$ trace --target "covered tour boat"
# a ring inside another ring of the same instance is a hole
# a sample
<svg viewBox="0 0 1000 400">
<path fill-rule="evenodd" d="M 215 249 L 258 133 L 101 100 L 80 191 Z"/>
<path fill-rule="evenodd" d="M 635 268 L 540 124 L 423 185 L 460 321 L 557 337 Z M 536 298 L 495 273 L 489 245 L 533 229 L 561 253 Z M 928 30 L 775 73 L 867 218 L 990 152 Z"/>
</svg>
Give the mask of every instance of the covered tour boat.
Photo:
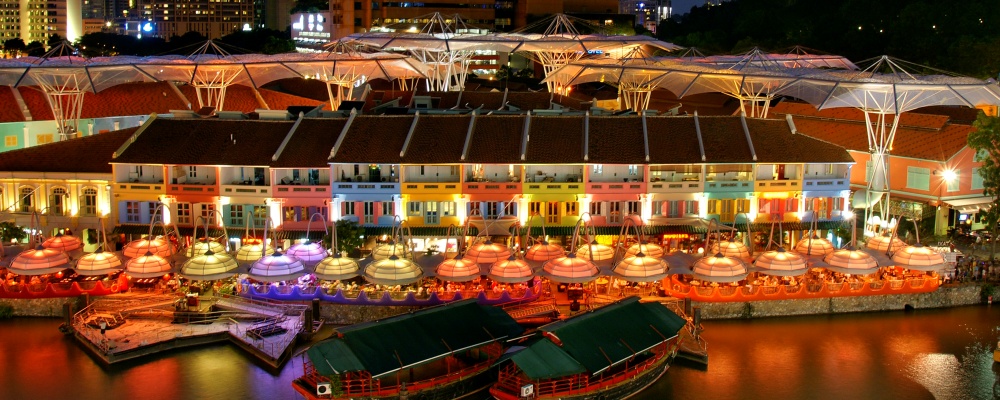
<svg viewBox="0 0 1000 400">
<path fill-rule="evenodd" d="M 502 309 L 479 304 L 473 298 L 428 308 L 384 319 L 337 329 L 332 338 L 314 345 L 304 353 L 304 375 L 293 382 L 294 389 L 307 399 L 455 399 L 462 398 L 484 390 L 495 381 L 496 373 L 495 363 L 507 350 L 509 342 L 520 338 L 524 330 Z"/>
<path fill-rule="evenodd" d="M 648 387 L 664 373 L 678 350 L 679 332 L 687 324 L 685 320 L 660 303 L 641 303 L 638 297 L 630 297 L 600 308 L 540 327 L 536 335 L 525 342 L 524 347 L 510 353 L 510 362 L 501 367 L 498 381 L 489 391 L 498 400 L 543 399 L 625 399 Z"/>
</svg>

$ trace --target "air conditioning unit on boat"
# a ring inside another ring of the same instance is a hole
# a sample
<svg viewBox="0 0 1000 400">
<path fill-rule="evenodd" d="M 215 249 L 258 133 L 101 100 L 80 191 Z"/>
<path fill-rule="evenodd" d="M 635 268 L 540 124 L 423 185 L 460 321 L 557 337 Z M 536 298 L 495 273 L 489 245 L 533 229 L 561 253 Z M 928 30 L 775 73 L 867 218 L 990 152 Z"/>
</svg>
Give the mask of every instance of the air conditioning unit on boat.
<svg viewBox="0 0 1000 400">
<path fill-rule="evenodd" d="M 520 388 L 520 397 L 525 398 L 532 397 L 534 394 L 534 387 L 532 384 L 528 384 L 523 386 Z"/>
<path fill-rule="evenodd" d="M 317 396 L 328 396 L 332 395 L 332 385 L 329 383 L 318 383 L 316 387 L 316 392 Z"/>
</svg>

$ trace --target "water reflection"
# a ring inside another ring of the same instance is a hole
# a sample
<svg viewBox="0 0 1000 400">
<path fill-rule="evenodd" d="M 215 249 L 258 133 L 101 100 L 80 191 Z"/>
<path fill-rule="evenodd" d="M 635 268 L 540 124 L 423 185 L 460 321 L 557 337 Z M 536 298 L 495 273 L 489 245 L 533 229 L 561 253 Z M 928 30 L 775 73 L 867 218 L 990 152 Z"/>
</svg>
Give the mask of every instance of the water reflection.
<svg viewBox="0 0 1000 400">
<path fill-rule="evenodd" d="M 1000 306 L 889 313 L 705 322 L 711 362 L 707 370 L 674 365 L 658 383 L 635 398 L 642 399 L 928 399 L 1000 399 L 999 367 L 993 366 L 992 349 L 998 338 L 996 328 L 1000 321 Z M 0 322 L 0 399 L 234 399 L 297 399 L 289 383 L 303 371 L 299 359 L 293 359 L 276 377 L 259 368 L 233 346 L 221 345 L 174 352 L 104 371 L 70 339 L 62 336 L 57 329 L 59 319 L 21 319 Z"/>
</svg>

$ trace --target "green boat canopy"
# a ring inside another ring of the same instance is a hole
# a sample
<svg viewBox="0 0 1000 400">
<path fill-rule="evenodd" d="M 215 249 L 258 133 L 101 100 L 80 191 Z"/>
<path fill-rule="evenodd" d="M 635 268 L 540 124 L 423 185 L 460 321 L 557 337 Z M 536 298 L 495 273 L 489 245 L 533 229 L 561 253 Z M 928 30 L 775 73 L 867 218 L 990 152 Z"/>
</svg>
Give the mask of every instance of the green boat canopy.
<svg viewBox="0 0 1000 400">
<path fill-rule="evenodd" d="M 515 337 L 523 333 L 523 328 L 511 317 L 499 308 L 478 304 L 475 299 L 467 299 L 388 318 L 338 329 L 339 335 L 311 347 L 306 353 L 318 372 L 323 375 L 330 375 L 353 371 L 367 371 L 375 378 L 403 369 L 419 365 L 467 349 Z"/>
<path fill-rule="evenodd" d="M 687 322 L 659 302 L 641 303 L 637 297 L 630 297 L 599 309 L 538 328 L 544 335 L 555 338 L 538 340 L 510 358 L 526 376 L 535 380 L 547 379 L 577 374 L 587 371 L 595 375 L 676 336 Z"/>
</svg>

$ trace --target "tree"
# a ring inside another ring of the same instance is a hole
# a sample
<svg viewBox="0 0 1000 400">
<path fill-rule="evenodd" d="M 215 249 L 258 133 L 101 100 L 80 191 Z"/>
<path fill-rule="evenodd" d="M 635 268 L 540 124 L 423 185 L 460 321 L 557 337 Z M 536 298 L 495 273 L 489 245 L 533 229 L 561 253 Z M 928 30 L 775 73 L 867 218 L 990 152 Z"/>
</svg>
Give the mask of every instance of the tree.
<svg viewBox="0 0 1000 400">
<path fill-rule="evenodd" d="M 9 243 L 12 241 L 20 241 L 26 238 L 28 234 L 23 228 L 10 221 L 0 222 L 0 242 L 5 243 Z"/>
<path fill-rule="evenodd" d="M 20 56 L 21 53 L 25 51 L 26 45 L 24 41 L 20 38 L 14 38 L 3 41 L 3 48 L 5 52 L 16 57 Z"/>
<path fill-rule="evenodd" d="M 988 116 L 981 112 L 973 125 L 975 129 L 968 137 L 968 145 L 975 151 L 981 164 L 978 169 L 978 173 L 982 179 L 983 189 L 983 195 L 992 199 L 991 208 L 981 213 L 984 223 L 990 228 L 993 245 L 990 252 L 991 260 L 995 252 L 998 224 L 1000 220 L 1000 117 Z"/>
<path fill-rule="evenodd" d="M 337 238 L 337 249 L 343 252 L 347 252 L 350 256 L 355 257 L 354 253 L 364 244 L 364 228 L 357 223 L 349 220 L 341 219 L 336 222 L 335 226 Z M 324 244 L 330 249 L 332 239 L 332 235 L 326 235 L 323 239 Z"/>
<path fill-rule="evenodd" d="M 47 42 L 48 47 L 53 47 L 58 45 L 62 43 L 64 39 L 59 35 L 54 33 L 52 33 Z"/>
<path fill-rule="evenodd" d="M 44 55 L 46 51 L 43 43 L 39 41 L 32 41 L 27 44 L 25 49 L 25 53 L 30 56 L 40 57 Z"/>
</svg>

